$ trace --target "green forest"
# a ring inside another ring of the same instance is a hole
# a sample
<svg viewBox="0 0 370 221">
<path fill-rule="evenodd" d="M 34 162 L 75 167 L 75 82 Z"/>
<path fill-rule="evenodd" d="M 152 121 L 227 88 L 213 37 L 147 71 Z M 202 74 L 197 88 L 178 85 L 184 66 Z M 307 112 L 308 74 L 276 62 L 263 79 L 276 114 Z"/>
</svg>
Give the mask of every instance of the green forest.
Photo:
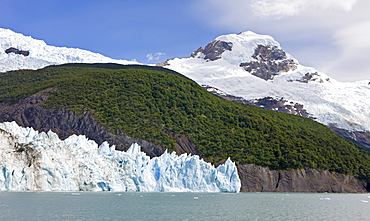
<svg viewBox="0 0 370 221">
<path fill-rule="evenodd" d="M 110 64 L 88 65 L 72 65 L 53 66 L 34 71 L 30 70 L 13 71 L 0 75 L 0 103 L 13 104 L 24 98 L 43 90 L 52 88 L 57 90 L 47 93 L 48 99 L 44 107 L 53 109 L 64 108 L 80 113 L 87 111 L 93 115 L 98 121 L 113 133 L 118 130 L 122 131 L 131 137 L 144 139 L 173 151 L 176 141 L 165 131 L 186 136 L 195 143 L 202 157 L 209 162 L 218 163 L 229 157 L 239 164 L 254 164 L 279 170 L 288 169 L 312 168 L 322 170 L 328 169 L 333 172 L 353 175 L 364 180 L 370 176 L 370 153 L 366 150 L 350 141 L 334 133 L 325 126 L 306 118 L 267 110 L 260 108 L 224 100 L 211 94 L 194 82 L 178 73 L 163 68 L 144 66 L 126 66 Z"/>
</svg>

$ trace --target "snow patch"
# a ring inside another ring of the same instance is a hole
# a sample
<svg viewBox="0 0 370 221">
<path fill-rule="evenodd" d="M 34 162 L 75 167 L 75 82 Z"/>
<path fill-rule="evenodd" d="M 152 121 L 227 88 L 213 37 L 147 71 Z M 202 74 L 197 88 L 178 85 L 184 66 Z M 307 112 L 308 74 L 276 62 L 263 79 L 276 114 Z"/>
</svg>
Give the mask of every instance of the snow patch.
<svg viewBox="0 0 370 221">
<path fill-rule="evenodd" d="M 0 28 L 0 72 L 4 72 L 12 70 L 27 69 L 39 69 L 51 65 L 55 65 L 69 63 L 107 63 L 130 64 L 139 64 L 135 61 L 117 60 L 109 58 L 97 53 L 95 53 L 85 50 L 75 48 L 57 47 L 48 45 L 43 41 L 34 39 L 29 36 L 25 36 L 7 29 Z M 26 56 L 13 53 L 6 53 L 5 50 L 11 48 L 13 47 L 19 50 L 28 51 L 30 55 Z"/>
</svg>

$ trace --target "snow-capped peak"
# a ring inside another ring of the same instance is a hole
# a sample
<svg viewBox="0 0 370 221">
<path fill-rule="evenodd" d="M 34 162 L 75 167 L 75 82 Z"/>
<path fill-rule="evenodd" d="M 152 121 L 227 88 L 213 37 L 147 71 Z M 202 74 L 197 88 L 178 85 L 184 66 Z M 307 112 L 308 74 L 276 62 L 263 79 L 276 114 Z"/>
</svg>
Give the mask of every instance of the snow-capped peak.
<svg viewBox="0 0 370 221">
<path fill-rule="evenodd" d="M 137 64 L 136 61 L 117 60 L 106 57 L 100 54 L 81 49 L 51 46 L 47 45 L 44 41 L 35 39 L 29 36 L 25 36 L 22 34 L 14 32 L 12 30 L 0 28 L 0 72 L 23 69 L 38 69 L 50 65 L 69 63 L 108 63 L 131 64 Z M 17 50 L 27 52 L 28 55 L 24 55 L 14 52 Z M 14 50 L 7 50 L 12 49 Z"/>
<path fill-rule="evenodd" d="M 264 80 L 272 80 L 277 76 L 285 76 L 285 80 L 290 82 L 294 81 L 307 83 L 314 81 L 321 83 L 330 82 L 330 78 L 314 69 L 300 65 L 297 60 L 283 50 L 280 45 L 273 37 L 266 35 L 260 35 L 250 31 L 246 31 L 238 34 L 223 35 L 218 37 L 203 49 L 202 47 L 192 53 L 191 58 L 169 60 L 165 63 L 181 73 L 186 73 L 193 69 L 201 69 L 200 75 L 192 76 L 193 79 L 203 84 L 208 84 L 202 80 L 207 79 L 254 76 Z M 213 69 L 217 66 L 221 71 L 214 72 Z"/>
<path fill-rule="evenodd" d="M 194 80 L 201 85 L 208 85 L 223 91 L 227 94 L 241 97 L 247 100 L 261 99 L 267 97 L 286 100 L 293 103 L 301 104 L 311 117 L 326 125 L 353 131 L 370 131 L 370 112 L 366 111 L 370 105 L 370 87 L 367 82 L 345 83 L 338 82 L 313 68 L 303 66 L 291 55 L 285 52 L 273 37 L 265 35 L 260 35 L 250 31 L 237 34 L 222 35 L 218 37 L 204 48 L 199 48 L 188 58 L 178 58 L 165 62 L 166 67 L 175 70 Z"/>
<path fill-rule="evenodd" d="M 224 35 L 217 37 L 216 40 L 227 42 L 230 42 L 234 45 L 231 51 L 225 53 L 223 56 L 224 59 L 229 61 L 232 64 L 238 65 L 243 62 L 248 62 L 252 60 L 251 56 L 254 52 L 255 48 L 259 45 L 269 45 L 276 46 L 280 48 L 280 44 L 274 40 L 271 36 L 265 35 L 259 35 L 253 32 L 249 31 L 245 31 L 238 34 L 234 34 Z"/>
</svg>

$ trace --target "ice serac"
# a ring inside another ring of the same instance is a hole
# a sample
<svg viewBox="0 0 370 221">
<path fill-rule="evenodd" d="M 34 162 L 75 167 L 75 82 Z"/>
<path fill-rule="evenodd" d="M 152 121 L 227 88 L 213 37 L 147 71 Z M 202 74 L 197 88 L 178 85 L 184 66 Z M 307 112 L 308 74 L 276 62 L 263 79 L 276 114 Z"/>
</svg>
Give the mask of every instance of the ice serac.
<svg viewBox="0 0 370 221">
<path fill-rule="evenodd" d="M 36 131 L 31 128 L 20 127 L 14 122 L 0 123 L 0 170 L 0 191 L 141 191 L 150 192 L 154 191 L 169 192 L 239 192 L 241 184 L 235 164 L 229 158 L 224 164 L 217 167 L 205 162 L 196 155 L 192 156 L 186 154 L 178 155 L 166 152 L 158 157 L 151 158 L 141 151 L 139 144 L 133 144 L 127 152 L 116 151 L 114 147 L 105 142 L 98 146 L 98 144 L 82 135 L 74 135 L 62 141 L 56 134 L 50 131 L 46 133 Z"/>
<path fill-rule="evenodd" d="M 304 115 L 332 128 L 336 131 L 344 130 L 347 134 L 354 134 L 358 132 L 369 135 L 370 129 L 370 112 L 363 110 L 368 110 L 370 106 L 370 86 L 367 81 L 349 82 L 339 82 L 313 68 L 303 66 L 293 57 L 282 49 L 279 43 L 270 36 L 257 34 L 249 31 L 237 34 L 221 35 L 212 42 L 227 42 L 231 50 L 220 50 L 216 47 L 217 51 L 223 53 L 217 54 L 217 60 L 206 59 L 206 56 L 200 48 L 188 58 L 176 58 L 165 62 L 166 67 L 177 71 L 194 80 L 199 84 L 222 91 L 227 95 L 238 97 L 258 106 L 268 109 L 268 106 L 260 103 L 267 100 L 274 100 L 278 103 L 282 103 L 279 107 L 273 106 L 272 110 L 278 111 L 288 106 L 296 106 L 305 111 Z M 301 111 L 292 109 L 291 113 L 296 113 L 303 116 Z M 370 141 L 367 144 L 370 149 Z M 350 138 L 356 139 L 355 135 Z M 285 105 L 281 101 L 286 101 Z M 366 140 L 363 144 L 366 145 Z"/>
<path fill-rule="evenodd" d="M 37 69 L 45 67 L 45 66 L 69 63 L 108 63 L 131 64 L 139 64 L 134 61 L 118 60 L 109 58 L 97 53 L 75 48 L 59 47 L 47 45 L 44 41 L 34 39 L 29 36 L 25 36 L 22 34 L 13 32 L 12 30 L 0 28 L 0 72 L 23 69 Z"/>
</svg>

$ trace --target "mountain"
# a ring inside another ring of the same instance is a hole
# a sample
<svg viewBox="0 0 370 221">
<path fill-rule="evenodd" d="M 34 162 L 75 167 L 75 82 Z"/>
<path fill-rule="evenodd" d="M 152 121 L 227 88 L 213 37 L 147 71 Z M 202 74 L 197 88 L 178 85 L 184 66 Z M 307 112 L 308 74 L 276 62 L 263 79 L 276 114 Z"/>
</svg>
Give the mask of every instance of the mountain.
<svg viewBox="0 0 370 221">
<path fill-rule="evenodd" d="M 0 179 L 0 191 L 7 191 L 122 191 L 167 192 L 240 192 L 240 181 L 235 164 L 228 159 L 224 164 L 216 168 L 200 159 L 199 156 L 192 156 L 185 154 L 180 155 L 165 153 L 158 157 L 151 158 L 140 151 L 140 146 L 133 143 L 127 152 L 117 151 L 105 141 L 98 148 L 98 144 L 82 135 L 78 136 L 73 135 L 62 141 L 53 131 L 39 133 L 31 128 L 21 128 L 14 121 L 12 123 L 0 123 L 0 150 L 1 154 L 0 165 L 1 170 Z"/>
<path fill-rule="evenodd" d="M 297 60 L 283 50 L 278 43 L 271 36 L 261 35 L 248 31 L 243 33 L 220 36 L 203 48 L 196 49 L 189 58 L 169 60 L 159 65 L 175 70 L 194 80 L 215 94 L 229 100 L 250 104 L 267 109 L 289 113 L 310 118 L 324 124 L 339 134 L 355 141 L 366 147 L 370 148 L 370 112 L 366 111 L 370 105 L 369 97 L 370 93 L 370 87 L 367 81 L 349 82 L 339 82 L 312 68 L 300 65 Z M 43 41 L 5 29 L 0 28 L 0 72 L 23 69 L 38 69 L 46 66 L 69 63 L 103 63 L 136 64 L 138 62 L 112 59 L 100 54 L 78 49 L 50 46 Z"/>
<path fill-rule="evenodd" d="M 107 63 L 130 64 L 138 64 L 134 61 L 117 60 L 106 57 L 100 54 L 80 49 L 61 47 L 49 46 L 43 41 L 34 39 L 29 36 L 25 36 L 22 34 L 13 32 L 12 30 L 0 28 L 0 72 L 4 72 L 12 70 L 27 69 L 37 69 L 52 65 L 71 63 Z"/>
<path fill-rule="evenodd" d="M 271 36 L 261 35 L 248 31 L 237 34 L 225 35 L 218 37 L 204 48 L 200 48 L 193 52 L 189 58 L 176 58 L 157 65 L 177 71 L 192 79 L 212 92 L 227 99 L 250 104 L 272 110 L 295 114 L 313 119 L 327 126 L 336 132 L 360 143 L 370 149 L 370 112 L 366 111 L 370 106 L 370 86 L 367 81 L 349 82 L 339 82 L 313 68 L 303 66 L 289 54 L 284 51 L 279 44 Z"/>
<path fill-rule="evenodd" d="M 228 101 L 213 95 L 190 79 L 169 69 L 148 66 L 108 64 L 70 64 L 58 66 L 53 66 L 37 70 L 22 70 L 8 72 L 0 75 L 0 122 L 15 121 L 23 127 L 32 127 L 42 132 L 54 131 L 63 140 L 74 134 L 84 134 L 89 139 L 96 141 L 99 145 L 106 141 L 115 146 L 117 150 L 127 150 L 133 142 L 140 143 L 143 151 L 152 157 L 161 156 L 166 149 L 179 153 L 189 153 L 198 155 L 206 161 L 218 165 L 223 163 L 229 158 L 236 163 L 241 183 L 241 191 L 298 191 L 313 192 L 317 191 L 338 192 L 366 192 L 366 181 L 370 175 L 370 153 L 348 140 L 336 134 L 324 126 L 307 118 L 271 111 L 256 107 Z"/>
<path fill-rule="evenodd" d="M 261 107 L 318 119 L 306 103 L 298 101 L 311 92 L 312 107 L 316 101 L 320 101 L 316 109 L 333 109 L 330 116 L 321 117 L 332 121 L 328 125 L 333 129 L 366 145 L 369 131 L 360 123 L 350 123 L 335 111 L 340 108 L 328 88 L 330 84 L 336 90 L 349 90 L 348 103 L 359 94 L 368 93 L 362 82 L 340 83 L 313 69 L 301 66 L 293 57 L 284 52 L 272 37 L 257 35 L 251 32 L 222 36 L 204 48 L 200 48 L 192 54 L 190 58 L 169 60 L 162 65 L 183 71 L 188 78 L 170 69 L 150 66 L 116 64 L 130 64 L 135 62 L 115 60 L 85 50 L 48 46 L 45 42 L 18 34 L 6 29 L 0 29 L 0 44 L 2 48 L 0 60 L 2 71 L 25 69 L 38 69 L 52 64 L 81 63 L 50 67 L 34 71 L 25 70 L 8 72 L 1 75 L 0 96 L 0 122 L 15 121 L 23 127 L 31 127 L 44 132 L 53 131 L 63 140 L 75 134 L 83 135 L 99 144 L 106 142 L 116 146 L 116 150 L 128 150 L 132 143 L 138 143 L 143 151 L 152 158 L 161 156 L 166 149 L 175 150 L 177 154 L 191 153 L 217 165 L 224 163 L 229 156 L 236 162 L 241 183 L 241 191 L 330 192 L 366 192 L 370 187 L 365 183 L 369 178 L 369 153 L 353 143 L 329 131 L 322 125 L 303 118 L 264 110 L 219 99 L 198 86 L 190 78 L 195 80 L 213 93 L 224 98 Z M 235 92 L 253 92 L 251 99 Z M 366 103 L 365 99 L 352 107 L 357 110 Z M 346 105 L 342 111 L 344 116 L 350 115 Z M 278 94 L 292 96 L 296 94 L 297 101 Z M 324 90 L 327 96 L 315 93 Z M 86 64 L 80 62 L 96 62 L 101 64 Z M 364 110 L 358 117 L 367 116 Z"/>
</svg>

